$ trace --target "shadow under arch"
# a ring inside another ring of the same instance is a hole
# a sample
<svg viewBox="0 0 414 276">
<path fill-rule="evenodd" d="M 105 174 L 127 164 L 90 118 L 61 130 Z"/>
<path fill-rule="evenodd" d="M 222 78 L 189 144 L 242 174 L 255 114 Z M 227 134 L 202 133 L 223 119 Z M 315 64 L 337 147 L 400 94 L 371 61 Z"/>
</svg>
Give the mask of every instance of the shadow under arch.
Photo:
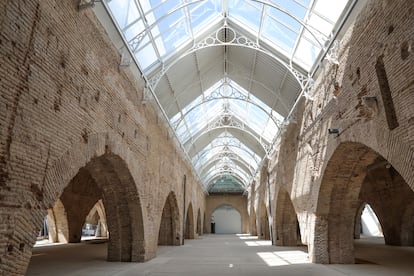
<svg viewBox="0 0 414 276">
<path fill-rule="evenodd" d="M 112 154 L 105 154 L 101 156 L 92 158 L 85 166 L 80 169 L 78 173 L 64 190 L 61 197 L 62 202 L 68 202 L 65 205 L 67 211 L 72 205 L 73 212 L 68 211 L 69 231 L 71 233 L 68 238 L 77 241 L 76 233 L 81 230 L 85 218 L 89 211 L 101 197 L 106 210 L 108 228 L 110 235 L 108 245 L 108 253 L 107 257 L 108 261 L 119 261 L 128 262 L 145 260 L 143 219 L 140 201 L 134 181 L 125 162 L 118 155 Z M 77 205 L 73 204 L 73 195 L 75 194 Z M 85 197 L 88 197 L 85 204 Z"/>
<path fill-rule="evenodd" d="M 197 223 L 196 232 L 199 236 L 202 235 L 202 225 L 201 212 L 200 208 L 198 208 L 197 215 Z"/>
<path fill-rule="evenodd" d="M 193 239 L 195 238 L 194 231 L 195 233 L 194 224 L 194 219 L 193 208 L 191 202 L 190 202 L 187 209 L 187 212 L 185 226 L 185 239 Z"/>
<path fill-rule="evenodd" d="M 180 227 L 179 210 L 175 193 L 172 190 L 168 195 L 165 202 L 162 213 L 159 229 L 158 241 L 158 245 L 181 245 L 180 238 Z"/>
<path fill-rule="evenodd" d="M 266 206 L 264 202 L 262 201 L 261 200 L 259 211 L 259 221 L 260 229 L 257 230 L 261 231 L 258 233 L 258 238 L 261 239 L 266 240 L 270 240 L 271 238 L 270 236 L 269 219 Z"/>
<path fill-rule="evenodd" d="M 315 225 L 315 238 L 313 242 L 312 261 L 318 263 L 354 263 L 354 231 L 355 215 L 359 206 L 359 196 L 362 185 L 367 175 L 367 169 L 380 155 L 372 149 L 362 143 L 348 142 L 344 142 L 339 144 L 331 156 L 325 168 L 319 191 L 317 205 Z"/>
<path fill-rule="evenodd" d="M 120 136 L 108 132 L 100 133 L 90 134 L 86 143 L 79 142 L 55 160 L 45 173 L 43 195 L 44 206 L 52 206 L 60 196 L 71 181 L 80 173 L 88 174 L 101 192 L 101 197 L 105 206 L 110 237 L 108 243 L 107 261 L 141 262 L 152 258 L 146 250 L 144 227 L 141 204 L 136 185 L 131 171 L 136 169 L 133 161 L 134 154 Z M 46 210 L 39 210 L 39 214 L 31 214 L 36 221 L 33 226 L 36 232 L 41 226 L 40 214 L 46 213 Z"/>
<path fill-rule="evenodd" d="M 257 231 L 256 218 L 256 213 L 253 206 L 252 208 L 251 206 L 251 212 L 249 218 L 249 229 L 250 235 L 255 236 L 257 235 Z"/>
<path fill-rule="evenodd" d="M 275 245 L 282 246 L 294 246 L 301 245 L 301 237 L 299 225 L 296 212 L 293 204 L 291 200 L 290 195 L 285 188 L 281 187 L 280 186 L 277 198 L 276 205 L 274 224 L 275 236 Z"/>
</svg>

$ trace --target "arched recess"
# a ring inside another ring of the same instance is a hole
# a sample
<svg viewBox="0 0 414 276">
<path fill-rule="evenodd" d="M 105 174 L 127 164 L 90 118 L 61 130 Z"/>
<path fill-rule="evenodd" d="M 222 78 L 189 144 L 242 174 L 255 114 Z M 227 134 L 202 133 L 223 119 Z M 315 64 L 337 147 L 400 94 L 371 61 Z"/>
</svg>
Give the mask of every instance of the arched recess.
<svg viewBox="0 0 414 276">
<path fill-rule="evenodd" d="M 168 196 L 166 200 L 163 208 L 159 230 L 158 241 L 158 245 L 180 245 L 180 228 L 179 211 L 176 197 L 174 192 L 171 191 Z"/>
<path fill-rule="evenodd" d="M 315 238 L 311 254 L 313 262 L 322 263 L 354 263 L 354 248 L 353 241 L 355 229 L 354 225 L 355 219 L 355 215 L 359 206 L 361 187 L 370 169 L 376 166 L 376 160 L 380 155 L 361 143 L 346 142 L 340 144 L 333 153 L 326 166 L 319 191 L 317 206 L 315 226 Z M 377 213 L 380 220 L 381 211 Z M 391 194 L 387 194 L 386 197 L 391 197 Z M 390 169 L 393 164 L 389 164 Z"/>
<path fill-rule="evenodd" d="M 190 203 L 187 210 L 186 220 L 185 227 L 185 239 L 194 239 L 194 231 L 195 233 L 194 226 L 194 218 L 192 204 Z"/>
<path fill-rule="evenodd" d="M 10 267 L 18 274 L 24 274 L 31 257 L 31 249 L 35 242 L 35 236 L 31 233 L 38 233 L 43 223 L 43 219 L 47 212 L 47 208 L 53 206 L 63 192 L 64 189 L 81 170 L 87 170 L 102 191 L 102 198 L 107 210 L 108 227 L 110 232 L 110 238 L 108 242 L 107 259 L 111 261 L 144 261 L 155 256 L 155 252 L 146 251 L 144 236 L 144 226 L 141 206 L 136 185 L 128 168 L 135 171 L 134 155 L 120 136 L 109 133 L 89 134 L 87 141 L 76 144 L 57 159 L 50 160 L 50 165 L 43 176 L 44 182 L 41 190 L 34 184 L 32 189 L 37 193 L 39 204 L 34 208 L 23 210 L 19 213 L 19 220 L 33 222 L 22 224 L 24 231 L 13 231 L 17 232 L 28 233 L 23 236 L 19 234 L 9 238 L 9 242 L 19 245 L 24 241 L 29 247 L 15 253 L 7 258 L 8 262 L 19 264 Z"/>
<path fill-rule="evenodd" d="M 197 214 L 197 224 L 196 231 L 197 235 L 200 235 L 198 236 L 202 235 L 202 225 L 201 220 L 202 222 L 201 216 L 201 212 L 199 207 Z"/>
<path fill-rule="evenodd" d="M 108 252 L 107 259 L 110 261 L 143 261 L 145 258 L 143 221 L 140 200 L 138 196 L 135 183 L 124 161 L 118 156 L 114 154 L 105 154 L 99 157 L 92 158 L 85 166 L 81 168 L 62 193 L 61 199 L 66 208 L 69 225 L 69 239 L 75 241 L 79 240 L 84 219 L 89 211 L 100 198 L 103 198 L 103 203 L 105 206 L 110 236 L 108 244 Z"/>
<path fill-rule="evenodd" d="M 65 208 L 61 201 L 58 199 L 52 208 L 47 210 L 48 215 L 47 216 L 47 220 L 49 228 L 49 241 L 55 243 L 67 243 L 69 240 L 68 223 Z"/>
<path fill-rule="evenodd" d="M 281 187 L 278 194 L 276 205 L 275 220 L 273 229 L 275 230 L 275 245 L 284 246 L 296 246 L 301 244 L 301 239 L 299 225 L 296 213 L 289 194 L 285 189 Z"/>
<path fill-rule="evenodd" d="M 95 235 L 95 237 L 100 237 L 104 238 L 108 236 L 108 232 L 107 225 L 106 216 L 104 206 L 102 200 L 98 200 L 93 207 L 89 212 L 85 220 L 85 224 L 88 223 L 96 226 Z"/>
<path fill-rule="evenodd" d="M 249 221 L 250 229 L 249 228 L 250 235 L 255 236 L 257 235 L 257 231 L 256 218 L 256 214 L 254 208 L 255 207 L 251 207 L 251 209 Z"/>
<path fill-rule="evenodd" d="M 262 201 L 260 205 L 260 228 L 259 239 L 267 240 L 271 240 L 270 233 L 269 220 L 268 216 L 267 209 L 263 201 Z"/>
<path fill-rule="evenodd" d="M 227 204 L 223 204 L 218 206 L 212 211 L 212 215 L 215 221 L 215 233 L 220 234 L 237 234 L 242 233 L 242 217 L 238 209 L 235 208 L 231 205 Z"/>
<path fill-rule="evenodd" d="M 412 219 L 403 215 L 411 208 L 414 198 L 414 193 L 396 169 L 386 160 L 381 155 L 375 158 L 374 162 L 367 167 L 367 174 L 363 182 L 359 195 L 359 199 L 369 204 L 367 212 L 376 213 L 371 215 L 376 217 L 382 229 L 382 233 L 384 237 L 385 244 L 390 245 L 414 245 L 412 244 L 407 244 L 407 240 L 403 236 L 411 235 L 405 231 L 413 233 L 413 227 L 408 227 Z M 376 232 L 381 232 L 379 228 L 375 230 L 373 225 L 368 233 L 374 234 Z"/>
</svg>

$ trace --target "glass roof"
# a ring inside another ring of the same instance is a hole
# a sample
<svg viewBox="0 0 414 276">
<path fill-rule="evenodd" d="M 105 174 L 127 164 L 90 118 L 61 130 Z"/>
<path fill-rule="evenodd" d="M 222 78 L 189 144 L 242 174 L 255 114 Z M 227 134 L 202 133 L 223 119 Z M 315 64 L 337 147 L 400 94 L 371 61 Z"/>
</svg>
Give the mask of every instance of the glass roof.
<svg viewBox="0 0 414 276">
<path fill-rule="evenodd" d="M 230 24 L 246 37 L 254 38 L 256 44 L 266 49 L 281 62 L 285 62 L 292 75 L 296 71 L 309 73 L 326 45 L 330 40 L 340 18 L 351 0 L 152 0 L 105 0 L 104 4 L 114 20 L 141 71 L 148 78 L 165 74 L 166 65 L 189 51 L 196 49 L 196 44 L 212 34 L 212 28 L 219 29 Z M 215 79 L 215 83 L 207 88 L 202 87 L 200 80 L 211 78 L 198 76 L 201 91 L 194 90 L 181 104 L 177 97 L 183 91 L 193 89 L 191 85 L 184 87 L 182 79 L 165 80 L 171 91 L 157 91 L 156 95 L 163 98 L 163 109 L 171 125 L 205 187 L 213 186 L 216 192 L 223 179 L 229 179 L 232 185 L 246 187 L 254 176 L 261 162 L 274 142 L 284 117 L 274 110 L 277 103 L 268 100 L 264 94 L 256 95 L 250 91 L 253 85 L 240 84 L 232 80 L 225 68 L 222 77 Z M 205 61 L 196 56 L 194 67 L 184 65 L 178 69 L 182 70 L 180 77 L 194 74 Z M 286 90 L 285 103 L 291 103 L 291 90 Z M 225 40 L 223 59 L 227 59 L 226 44 Z M 160 89 L 149 82 L 150 90 Z M 287 78 L 269 74 L 268 78 Z M 246 78 L 252 80 L 253 72 L 249 72 Z M 283 89 L 283 80 L 278 88 Z M 205 53 L 205 60 L 210 57 Z"/>
<path fill-rule="evenodd" d="M 106 0 L 108 6 L 119 27 L 134 53 L 143 71 L 148 72 L 160 66 L 177 51 L 186 46 L 193 45 L 200 33 L 214 22 L 226 19 L 233 21 L 247 31 L 253 34 L 259 41 L 268 45 L 281 55 L 298 64 L 306 70 L 310 69 L 331 33 L 348 0 L 337 0 L 333 1 L 323 0 L 229 0 Z"/>
</svg>

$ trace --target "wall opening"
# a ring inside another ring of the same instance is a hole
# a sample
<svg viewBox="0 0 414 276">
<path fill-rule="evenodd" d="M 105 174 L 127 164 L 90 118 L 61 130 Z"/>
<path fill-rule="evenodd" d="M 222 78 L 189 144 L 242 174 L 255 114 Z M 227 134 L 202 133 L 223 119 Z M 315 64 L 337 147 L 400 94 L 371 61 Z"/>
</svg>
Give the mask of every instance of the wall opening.
<svg viewBox="0 0 414 276">
<path fill-rule="evenodd" d="M 185 226 L 185 239 L 194 239 L 194 219 L 192 205 L 190 202 L 188 209 L 187 208 L 187 213 Z"/>
<path fill-rule="evenodd" d="M 260 209 L 260 228 L 259 239 L 269 240 L 271 239 L 270 234 L 269 220 L 268 216 L 267 209 L 264 203 L 262 201 Z"/>
<path fill-rule="evenodd" d="M 214 217 L 215 225 L 215 233 L 220 234 L 237 234 L 242 233 L 242 222 L 241 215 L 238 210 L 230 205 L 222 205 L 217 207 L 212 214 L 212 217 Z"/>
<path fill-rule="evenodd" d="M 414 214 L 411 203 L 414 202 L 414 194 L 403 178 L 390 163 L 371 149 L 362 144 L 356 143 L 342 143 L 338 147 L 327 164 L 320 188 L 317 208 L 315 229 L 317 236 L 312 257 L 314 262 L 323 263 L 355 263 L 354 250 L 355 224 L 355 217 L 358 212 L 362 214 L 363 210 L 358 210 L 359 202 L 367 202 L 374 211 L 382 228 L 385 243 L 389 245 L 406 245 L 409 241 L 405 239 L 408 230 L 408 236 L 413 236 L 413 219 L 410 215 Z M 409 213 L 407 220 L 403 217 Z"/>
<path fill-rule="evenodd" d="M 301 240 L 299 224 L 295 210 L 289 194 L 284 188 L 280 188 L 277 199 L 276 213 L 274 222 L 275 236 L 275 244 L 281 246 L 292 246 L 301 245 Z"/>
<path fill-rule="evenodd" d="M 160 225 L 159 230 L 158 241 L 158 245 L 180 245 L 179 224 L 179 215 L 177 202 L 175 194 L 172 192 L 170 192 L 165 202 L 162 213 Z"/>
</svg>

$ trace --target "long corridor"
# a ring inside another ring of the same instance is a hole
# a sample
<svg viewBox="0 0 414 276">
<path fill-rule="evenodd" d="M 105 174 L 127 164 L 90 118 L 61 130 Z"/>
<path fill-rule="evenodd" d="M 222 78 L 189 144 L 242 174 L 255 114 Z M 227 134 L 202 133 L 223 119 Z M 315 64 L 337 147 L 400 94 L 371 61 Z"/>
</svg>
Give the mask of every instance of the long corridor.
<svg viewBox="0 0 414 276">
<path fill-rule="evenodd" d="M 276 247 L 271 245 L 270 241 L 257 240 L 257 237 L 246 235 L 205 235 L 195 240 L 186 240 L 184 246 L 162 246 L 158 248 L 157 257 L 145 263 L 130 263 L 106 262 L 106 243 L 89 241 L 78 244 L 72 244 L 36 247 L 33 251 L 33 255 L 26 275 L 115 275 L 119 276 L 124 275 L 181 275 L 253 275 L 257 276 L 270 275 L 327 275 L 331 276 L 340 275 L 413 275 L 414 271 L 414 253 L 414 247 L 395 247 L 383 245 L 383 241 L 376 239 L 362 239 L 356 242 L 356 259 L 359 264 L 351 265 L 325 265 L 309 263 L 305 247 Z"/>
</svg>

